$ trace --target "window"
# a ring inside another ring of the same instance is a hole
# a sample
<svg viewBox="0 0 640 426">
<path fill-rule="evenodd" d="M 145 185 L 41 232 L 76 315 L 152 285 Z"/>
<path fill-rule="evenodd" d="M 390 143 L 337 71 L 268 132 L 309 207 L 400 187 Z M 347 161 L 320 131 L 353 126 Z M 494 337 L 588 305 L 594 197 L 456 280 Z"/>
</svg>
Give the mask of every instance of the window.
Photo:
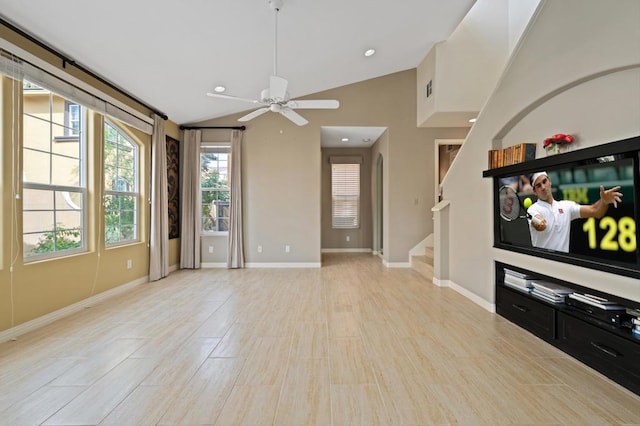
<svg viewBox="0 0 640 426">
<path fill-rule="evenodd" d="M 359 228 L 360 198 L 360 164 L 331 164 L 332 211 L 332 227 L 335 229 L 350 229 Z"/>
<path fill-rule="evenodd" d="M 78 136 L 80 128 L 80 105 L 67 101 L 65 104 L 65 136 Z"/>
<path fill-rule="evenodd" d="M 111 122 L 105 120 L 104 141 L 104 183 L 105 187 L 104 202 L 105 219 L 104 217 L 105 245 L 121 244 L 138 240 L 138 205 L 139 195 L 138 182 L 139 178 L 138 159 L 139 147 L 127 134 Z"/>
<path fill-rule="evenodd" d="M 85 160 L 86 140 L 84 129 L 85 110 L 78 105 L 77 124 L 78 133 L 75 142 L 60 144 L 55 143 L 56 138 L 64 137 L 66 126 L 65 121 L 66 99 L 33 83 L 25 81 L 23 97 L 23 249 L 25 260 L 33 260 L 58 256 L 86 250 L 86 222 L 85 218 L 86 182 Z"/>
<path fill-rule="evenodd" d="M 228 232 L 229 226 L 229 211 L 230 189 L 228 180 L 229 146 L 202 146 L 200 155 L 201 171 L 200 175 L 201 197 L 202 201 L 201 208 L 202 232 L 206 233 L 215 232 Z"/>
</svg>

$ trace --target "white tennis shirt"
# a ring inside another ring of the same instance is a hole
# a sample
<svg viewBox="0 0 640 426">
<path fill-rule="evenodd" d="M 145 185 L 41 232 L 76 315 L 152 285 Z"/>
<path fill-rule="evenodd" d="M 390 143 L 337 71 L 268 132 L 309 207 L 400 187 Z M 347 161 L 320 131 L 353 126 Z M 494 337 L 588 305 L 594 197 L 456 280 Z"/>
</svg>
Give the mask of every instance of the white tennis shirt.
<svg viewBox="0 0 640 426">
<path fill-rule="evenodd" d="M 532 217 L 538 214 L 546 220 L 547 225 L 545 231 L 537 231 L 531 225 L 531 219 L 529 219 L 529 228 L 531 236 L 532 246 L 565 252 L 569 251 L 571 221 L 580 217 L 580 205 L 573 201 L 565 200 L 558 201 L 553 200 L 552 205 L 542 200 L 538 200 L 526 210 Z"/>
</svg>

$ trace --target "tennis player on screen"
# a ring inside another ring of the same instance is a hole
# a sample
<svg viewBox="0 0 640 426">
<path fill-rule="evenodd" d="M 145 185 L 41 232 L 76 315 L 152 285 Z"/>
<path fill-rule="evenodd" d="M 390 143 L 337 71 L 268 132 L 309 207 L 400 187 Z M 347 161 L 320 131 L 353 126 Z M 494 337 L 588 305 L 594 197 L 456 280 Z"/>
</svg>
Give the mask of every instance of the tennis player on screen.
<svg viewBox="0 0 640 426">
<path fill-rule="evenodd" d="M 598 219 L 604 216 L 610 203 L 617 207 L 617 203 L 622 202 L 622 195 L 619 191 L 621 187 L 617 186 L 607 190 L 600 186 L 600 199 L 590 205 L 581 205 L 571 200 L 554 200 L 552 192 L 552 183 L 546 172 L 542 171 L 533 174 L 531 181 L 534 193 L 537 197 L 537 201 L 528 208 L 527 212 L 532 219 L 528 219 L 532 245 L 538 247 L 564 252 L 569 252 L 570 230 L 570 224 L 572 220 L 579 218 L 586 218 L 593 217 Z"/>
</svg>

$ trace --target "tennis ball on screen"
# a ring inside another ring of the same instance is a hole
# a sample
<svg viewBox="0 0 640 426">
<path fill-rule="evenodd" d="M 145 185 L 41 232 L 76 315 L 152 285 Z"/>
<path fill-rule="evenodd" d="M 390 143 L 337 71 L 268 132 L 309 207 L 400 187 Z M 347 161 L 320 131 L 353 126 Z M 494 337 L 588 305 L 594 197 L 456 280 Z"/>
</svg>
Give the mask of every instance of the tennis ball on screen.
<svg viewBox="0 0 640 426">
<path fill-rule="evenodd" d="M 523 203 L 524 207 L 528 209 L 532 204 L 532 201 L 530 197 L 528 197 L 524 199 Z"/>
</svg>

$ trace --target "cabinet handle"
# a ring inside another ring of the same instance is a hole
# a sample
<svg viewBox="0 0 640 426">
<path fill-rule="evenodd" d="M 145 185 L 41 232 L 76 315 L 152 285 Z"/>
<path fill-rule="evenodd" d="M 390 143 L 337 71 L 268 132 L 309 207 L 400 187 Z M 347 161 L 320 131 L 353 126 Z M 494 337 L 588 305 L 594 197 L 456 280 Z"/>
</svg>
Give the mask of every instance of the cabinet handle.
<svg viewBox="0 0 640 426">
<path fill-rule="evenodd" d="M 528 309 L 525 307 L 520 305 L 514 304 L 512 304 L 512 308 L 513 307 L 522 312 L 528 312 Z"/>
<path fill-rule="evenodd" d="M 592 341 L 590 344 L 601 351 L 611 356 L 616 357 L 620 356 L 621 354 L 616 351 L 615 350 L 608 347 Z"/>
</svg>

